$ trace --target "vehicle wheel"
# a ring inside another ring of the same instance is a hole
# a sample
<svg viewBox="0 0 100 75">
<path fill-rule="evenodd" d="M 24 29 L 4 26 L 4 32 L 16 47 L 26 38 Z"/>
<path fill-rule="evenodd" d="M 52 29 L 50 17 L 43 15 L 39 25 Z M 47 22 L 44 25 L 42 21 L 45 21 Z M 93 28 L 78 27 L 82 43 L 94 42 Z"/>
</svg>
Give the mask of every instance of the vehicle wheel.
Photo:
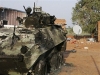
<svg viewBox="0 0 100 75">
<path fill-rule="evenodd" d="M 45 62 L 41 60 L 40 60 L 38 64 L 36 66 L 34 71 L 34 75 L 48 75 L 47 70 L 47 66 L 46 62 Z"/>
<path fill-rule="evenodd" d="M 57 68 L 56 66 L 57 69 L 61 67 L 61 61 L 60 63 L 61 59 L 59 55 L 59 54 L 58 52 L 57 59 L 57 65 L 56 63 Z"/>
<path fill-rule="evenodd" d="M 60 55 L 60 60 L 62 66 L 64 63 L 64 59 L 63 52 L 61 52 Z"/>
<path fill-rule="evenodd" d="M 53 55 L 50 60 L 51 70 L 52 71 L 56 70 L 57 68 L 57 54 L 56 53 L 54 54 Z"/>
</svg>

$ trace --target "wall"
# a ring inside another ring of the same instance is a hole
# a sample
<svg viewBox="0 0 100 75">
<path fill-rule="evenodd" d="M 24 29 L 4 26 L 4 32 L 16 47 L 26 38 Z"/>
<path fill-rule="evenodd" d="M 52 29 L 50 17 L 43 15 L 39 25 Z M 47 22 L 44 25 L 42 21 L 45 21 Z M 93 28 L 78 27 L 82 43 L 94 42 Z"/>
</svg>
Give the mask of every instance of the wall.
<svg viewBox="0 0 100 75">
<path fill-rule="evenodd" d="M 61 27 L 65 29 L 66 27 L 66 20 L 64 19 L 56 19 L 55 22 L 55 24 L 63 26 Z"/>
<path fill-rule="evenodd" d="M 100 42 L 100 21 L 98 21 L 98 42 Z"/>
<path fill-rule="evenodd" d="M 19 24 L 18 21 L 16 21 L 17 16 L 22 18 L 26 16 L 26 13 L 22 11 L 14 9 L 1 7 L 0 10 L 0 20 L 7 20 L 9 25 L 18 25 Z"/>
</svg>

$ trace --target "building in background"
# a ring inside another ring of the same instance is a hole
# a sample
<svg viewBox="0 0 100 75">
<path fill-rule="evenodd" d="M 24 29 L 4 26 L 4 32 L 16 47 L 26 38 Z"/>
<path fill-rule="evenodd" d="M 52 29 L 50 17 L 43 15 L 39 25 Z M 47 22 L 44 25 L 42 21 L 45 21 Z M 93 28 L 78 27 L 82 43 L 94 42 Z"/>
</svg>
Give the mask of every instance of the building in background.
<svg viewBox="0 0 100 75">
<path fill-rule="evenodd" d="M 22 18 L 26 16 L 26 13 L 22 11 L 14 9 L 2 7 L 0 7 L 0 22 L 2 20 L 7 21 L 7 24 L 10 25 L 18 25 L 19 23 L 16 19 L 17 17 L 21 17 Z"/>
<path fill-rule="evenodd" d="M 61 27 L 65 29 L 66 27 L 66 20 L 64 19 L 56 19 L 55 22 L 55 24 L 63 26 Z"/>
<path fill-rule="evenodd" d="M 98 27 L 97 25 L 98 35 L 98 42 L 100 42 L 100 21 L 98 21 Z"/>
</svg>

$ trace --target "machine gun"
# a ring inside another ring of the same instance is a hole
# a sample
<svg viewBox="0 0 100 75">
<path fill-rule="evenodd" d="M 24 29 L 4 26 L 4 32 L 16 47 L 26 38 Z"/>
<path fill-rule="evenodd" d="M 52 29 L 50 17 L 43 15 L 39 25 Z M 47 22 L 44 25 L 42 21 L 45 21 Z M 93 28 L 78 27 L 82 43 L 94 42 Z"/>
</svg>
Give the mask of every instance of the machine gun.
<svg viewBox="0 0 100 75">
<path fill-rule="evenodd" d="M 26 10 L 25 6 L 23 6 L 26 12 L 27 16 L 25 21 L 25 25 L 26 27 L 30 27 L 32 25 L 36 28 L 40 28 L 45 26 L 54 24 L 54 22 L 56 19 L 57 18 L 53 15 L 52 17 L 49 13 L 46 13 L 42 11 L 42 7 L 37 8 L 39 7 L 35 7 L 35 2 L 34 4 L 32 15 L 31 12 L 32 10 L 29 6 Z"/>
</svg>

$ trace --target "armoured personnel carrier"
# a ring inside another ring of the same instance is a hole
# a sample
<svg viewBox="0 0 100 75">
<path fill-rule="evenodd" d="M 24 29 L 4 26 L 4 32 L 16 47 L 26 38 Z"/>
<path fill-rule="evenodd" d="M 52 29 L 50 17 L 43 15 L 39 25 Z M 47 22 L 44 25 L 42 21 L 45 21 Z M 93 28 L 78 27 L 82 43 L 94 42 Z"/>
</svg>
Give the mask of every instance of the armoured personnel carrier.
<svg viewBox="0 0 100 75">
<path fill-rule="evenodd" d="M 56 25 L 54 24 L 55 18 L 56 20 L 55 16 L 51 16 L 50 14 L 43 12 L 41 6 L 40 8 L 36 8 L 34 3 L 34 6 L 33 11 L 31 14 L 32 9 L 31 8 L 27 8 L 27 10 L 24 6 L 27 16 L 24 18 L 24 23 L 23 20 L 19 17 L 16 19 L 20 21 L 19 22 L 24 24 L 25 27 L 15 27 L 7 29 L 4 28 L 0 29 L 0 49 L 0 75 L 48 75 L 54 70 L 58 69 L 64 62 L 63 57 L 63 53 L 66 49 L 66 34 L 62 28 L 60 27 L 62 26 Z"/>
</svg>

